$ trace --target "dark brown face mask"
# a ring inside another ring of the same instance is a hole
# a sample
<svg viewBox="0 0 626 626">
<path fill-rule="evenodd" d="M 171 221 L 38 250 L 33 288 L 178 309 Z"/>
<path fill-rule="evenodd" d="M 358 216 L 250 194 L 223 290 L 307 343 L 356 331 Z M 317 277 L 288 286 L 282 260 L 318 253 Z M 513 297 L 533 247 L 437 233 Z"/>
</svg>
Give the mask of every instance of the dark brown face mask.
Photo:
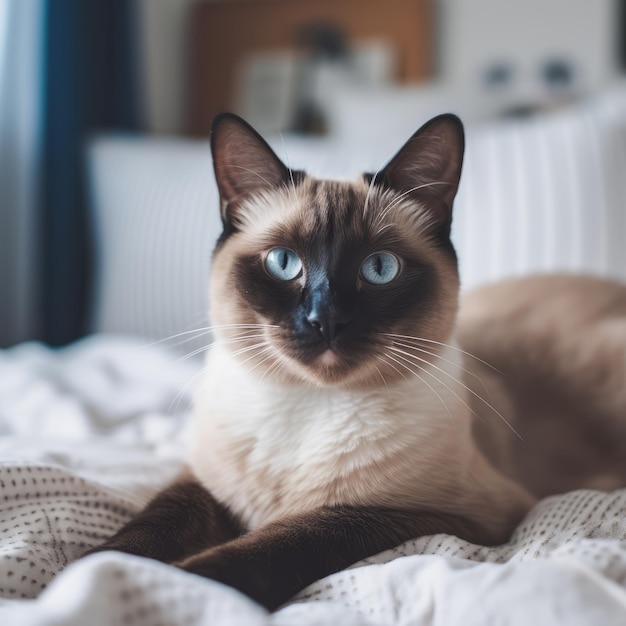
<svg viewBox="0 0 626 626">
<path fill-rule="evenodd" d="M 423 331 L 443 340 L 450 327 L 448 311 L 456 305 L 455 287 L 458 283 L 455 252 L 449 239 L 453 199 L 458 187 L 463 154 L 463 130 L 459 119 L 450 115 L 441 116 L 422 126 L 380 172 L 365 175 L 354 183 L 318 180 L 287 168 L 255 130 L 238 117 L 228 114 L 216 118 L 211 139 L 224 228 L 214 256 L 229 256 L 228 262 L 214 264 L 213 282 L 228 281 L 231 290 L 222 289 L 221 298 L 232 296 L 238 303 L 229 310 L 246 309 L 237 321 L 244 323 L 266 323 L 280 329 L 271 335 L 275 347 L 290 359 L 307 366 L 326 354 L 320 373 L 324 384 L 344 380 L 383 345 L 385 333 Z M 432 319 L 443 310 L 445 324 Z"/>
</svg>

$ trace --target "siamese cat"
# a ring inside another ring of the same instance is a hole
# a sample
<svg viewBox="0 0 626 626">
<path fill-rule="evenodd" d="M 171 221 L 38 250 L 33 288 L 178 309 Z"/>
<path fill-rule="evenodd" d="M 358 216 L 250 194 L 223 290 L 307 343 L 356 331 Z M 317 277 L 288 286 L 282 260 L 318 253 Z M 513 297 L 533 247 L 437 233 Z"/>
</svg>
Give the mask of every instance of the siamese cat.
<svg viewBox="0 0 626 626">
<path fill-rule="evenodd" d="M 215 119 L 211 140 L 224 229 L 214 252 L 210 288 L 211 314 L 216 340 L 209 352 L 195 403 L 195 432 L 185 475 L 162 492 L 133 520 L 95 551 L 117 550 L 153 558 L 234 587 L 273 610 L 311 582 L 419 535 L 446 533 L 483 545 L 504 543 L 538 496 L 581 486 L 618 487 L 626 477 L 626 288 L 610 282 L 562 277 L 517 281 L 471 295 L 458 316 L 459 284 L 456 255 L 450 239 L 453 202 L 461 174 L 465 138 L 460 120 L 451 114 L 436 117 L 420 128 L 382 170 L 350 182 L 319 180 L 286 167 L 257 133 L 239 117 L 227 113 Z"/>
</svg>

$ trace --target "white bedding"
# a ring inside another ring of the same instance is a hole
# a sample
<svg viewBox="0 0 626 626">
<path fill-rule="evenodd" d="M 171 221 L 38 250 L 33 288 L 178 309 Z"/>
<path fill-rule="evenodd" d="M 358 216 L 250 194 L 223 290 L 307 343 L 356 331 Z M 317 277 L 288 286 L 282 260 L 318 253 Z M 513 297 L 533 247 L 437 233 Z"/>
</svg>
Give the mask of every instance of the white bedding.
<svg viewBox="0 0 626 626">
<path fill-rule="evenodd" d="M 363 625 L 422 624 L 618 625 L 626 624 L 626 489 L 609 493 L 583 490 L 543 500 L 530 512 L 507 545 L 484 549 L 445 535 L 418 539 L 314 584 L 277 612 L 271 615 L 234 590 L 145 559 L 107 552 L 74 563 L 81 552 L 98 543 L 131 517 L 155 491 L 176 473 L 184 446 L 183 430 L 189 413 L 189 388 L 199 364 L 180 360 L 160 346 L 142 347 L 135 341 L 96 337 L 59 352 L 30 344 L 0 354 L 0 625 L 196 624 Z"/>
</svg>

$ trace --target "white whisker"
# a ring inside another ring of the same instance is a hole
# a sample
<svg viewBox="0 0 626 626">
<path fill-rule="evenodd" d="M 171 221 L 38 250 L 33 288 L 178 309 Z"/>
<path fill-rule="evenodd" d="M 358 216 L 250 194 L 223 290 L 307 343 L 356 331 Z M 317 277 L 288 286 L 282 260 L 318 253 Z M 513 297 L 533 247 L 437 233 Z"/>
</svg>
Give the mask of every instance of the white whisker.
<svg viewBox="0 0 626 626">
<path fill-rule="evenodd" d="M 373 366 L 376 370 L 380 377 L 386 389 L 388 396 L 390 395 L 390 391 L 387 384 L 386 380 L 377 365 L 373 364 Z"/>
<path fill-rule="evenodd" d="M 253 359 L 258 357 L 263 354 L 273 349 L 271 345 L 267 345 L 263 350 L 260 350 L 253 354 L 239 364 L 243 365 Z M 247 370 L 250 372 L 254 370 L 259 364 L 258 364 L 253 367 L 254 368 Z M 256 346 L 254 347 L 258 347 L 260 346 Z"/>
<path fill-rule="evenodd" d="M 459 348 L 457 346 L 429 339 L 424 338 L 398 334 L 388 333 L 384 333 L 386 336 L 393 337 L 421 342 L 431 343 L 455 350 L 480 362 L 502 376 L 504 374 L 499 370 L 487 362 L 475 355 Z"/>
<path fill-rule="evenodd" d="M 443 386 L 451 393 L 474 415 L 480 420 L 480 417 L 465 401 L 462 397 L 453 390 L 450 386 L 445 383 L 431 372 L 415 363 L 408 358 L 401 355 L 397 354 L 398 358 L 410 364 L 418 369 L 432 378 L 438 383 Z M 424 381 L 420 376 L 420 380 Z M 413 372 L 416 376 L 418 375 L 414 372 Z M 406 365 L 404 366 L 410 369 Z"/>
<path fill-rule="evenodd" d="M 454 361 L 441 356 L 436 353 L 414 345 L 393 340 L 392 341 L 392 345 L 412 349 L 427 354 L 447 363 L 457 366 L 464 372 L 478 380 L 483 388 L 486 394 L 489 395 L 489 392 L 483 380 L 475 373 Z"/>
<path fill-rule="evenodd" d="M 383 160 L 384 165 L 379 168 L 372 177 L 369 184 L 368 189 L 365 200 L 363 210 L 363 219 L 365 219 L 370 206 L 369 203 L 370 195 L 375 185 L 376 180 L 378 176 L 386 167 L 386 166 L 393 157 L 396 152 L 395 148 L 393 151 L 389 152 L 387 158 Z"/>
<path fill-rule="evenodd" d="M 383 231 L 389 228 L 395 227 L 397 225 L 393 223 L 388 223 L 377 230 L 375 234 L 376 236 L 380 235 Z"/>
<path fill-rule="evenodd" d="M 200 335 L 207 334 L 215 330 L 238 328 L 279 328 L 279 325 L 263 324 L 225 324 L 223 325 L 216 325 L 201 327 L 177 333 L 164 338 L 141 345 L 138 349 L 143 349 L 169 341 L 170 341 L 179 337 L 194 334 Z M 192 338 L 186 340 L 186 341 L 195 339 L 198 337 L 190 337 Z"/>
<path fill-rule="evenodd" d="M 255 334 L 253 335 L 247 335 L 236 337 L 231 338 L 226 340 L 218 339 L 187 354 L 179 358 L 178 361 L 184 361 L 189 359 L 196 355 L 206 351 L 216 344 L 225 345 L 236 343 L 240 343 L 252 339 L 262 338 L 266 336 L 262 334 Z"/>
<path fill-rule="evenodd" d="M 418 356 L 391 346 L 388 348 L 395 352 L 410 357 L 428 365 L 443 374 L 449 377 L 482 402 L 501 418 L 513 433 L 522 441 L 524 440 L 521 436 L 505 417 L 491 404 L 462 382 L 443 369 Z M 426 369 L 421 367 L 422 371 L 431 375 L 441 384 L 447 388 L 478 418 L 480 418 L 465 401 L 441 380 L 436 378 L 433 374 Z"/>
<path fill-rule="evenodd" d="M 268 341 L 262 341 L 252 345 L 241 348 L 229 354 L 229 358 L 236 357 L 249 351 L 264 345 L 268 345 Z"/>
<path fill-rule="evenodd" d="M 416 372 L 408 367 L 405 363 L 403 363 L 388 353 L 384 355 L 391 359 L 399 365 L 407 370 L 416 377 L 424 384 L 434 393 L 446 410 L 450 418 L 453 423 L 455 422 L 454 418 L 451 412 L 441 396 L 433 387 Z M 430 373 L 420 368 L 419 368 L 425 373 Z M 418 367 L 415 364 L 411 363 L 414 367 Z M 441 383 L 436 377 L 434 379 Z"/>
<path fill-rule="evenodd" d="M 442 181 L 437 181 L 435 182 L 427 183 L 420 185 L 414 187 L 395 197 L 380 213 L 376 222 L 377 223 L 381 222 L 386 216 L 389 212 L 395 206 L 405 197 L 411 193 L 420 189 L 429 187 L 437 185 L 449 185 L 449 183 Z"/>
<path fill-rule="evenodd" d="M 238 169 L 243 170 L 256 176 L 265 182 L 268 186 L 274 190 L 276 190 L 276 186 L 269 181 L 264 177 L 255 171 L 240 165 L 232 164 L 225 164 L 221 165 L 215 165 L 216 169 L 229 168 L 234 168 Z"/>
<path fill-rule="evenodd" d="M 281 363 L 280 359 L 276 358 L 275 362 L 268 368 L 266 370 L 262 376 L 261 375 L 260 383 L 264 380 L 266 376 L 268 376 L 279 368 Z"/>
<path fill-rule="evenodd" d="M 399 375 L 406 379 L 406 375 L 398 370 L 395 366 L 384 359 L 382 355 L 375 355 L 375 356 L 389 367 L 390 367 L 395 370 L 398 374 Z"/>
<path fill-rule="evenodd" d="M 172 411 L 172 409 L 177 410 L 180 403 L 183 397 L 187 392 L 193 385 L 198 378 L 204 374 L 207 370 L 207 365 L 202 366 L 197 373 L 193 375 L 191 379 L 181 388 L 172 401 L 168 409 L 168 413 Z"/>
<path fill-rule="evenodd" d="M 271 350 L 270 353 L 259 362 L 256 364 L 250 369 L 247 371 L 250 373 L 256 369 L 258 367 L 274 356 L 274 355 Z M 268 351 L 271 347 L 272 346 L 268 346 Z M 266 353 L 267 350 L 262 351 Z M 258 356 L 262 353 L 259 353 L 259 354 L 255 356 Z"/>
<path fill-rule="evenodd" d="M 263 350 L 260 350 L 248 358 L 241 362 L 241 366 L 251 359 L 266 351 L 271 349 L 271 346 L 265 341 L 253 345 L 245 347 L 229 354 L 225 357 L 225 361 L 227 362 L 246 352 L 265 346 L 269 346 Z M 212 388 L 222 380 L 222 376 L 219 376 L 206 381 L 202 388 L 202 389 L 206 389 L 207 387 Z M 195 375 L 185 388 L 192 384 L 202 373 L 206 371 L 206 366 L 201 369 L 199 373 Z"/>
<path fill-rule="evenodd" d="M 187 391 L 194 383 L 198 378 L 206 369 L 207 366 L 203 366 L 198 373 L 194 375 L 190 381 L 180 390 L 170 405 L 169 410 L 173 408 L 178 409 L 178 403 L 175 408 L 174 405 L 177 401 L 179 402 Z M 255 348 L 265 344 L 267 342 L 261 342 L 251 346 L 249 346 L 242 349 L 234 352 L 227 356 L 227 360 L 233 358 L 239 354 L 240 352 Z"/>
<path fill-rule="evenodd" d="M 293 170 L 292 170 L 289 158 L 282 133 L 279 130 L 279 134 L 284 152 L 290 179 L 291 183 L 291 187 L 293 192 L 294 201 L 297 196 L 296 188 L 293 175 Z"/>
<path fill-rule="evenodd" d="M 369 184 L 364 203 L 363 212 L 363 219 L 365 220 L 367 212 L 369 207 L 368 202 L 370 198 L 371 193 L 374 187 L 376 178 L 380 172 L 382 168 L 380 168 L 372 177 Z"/>
</svg>

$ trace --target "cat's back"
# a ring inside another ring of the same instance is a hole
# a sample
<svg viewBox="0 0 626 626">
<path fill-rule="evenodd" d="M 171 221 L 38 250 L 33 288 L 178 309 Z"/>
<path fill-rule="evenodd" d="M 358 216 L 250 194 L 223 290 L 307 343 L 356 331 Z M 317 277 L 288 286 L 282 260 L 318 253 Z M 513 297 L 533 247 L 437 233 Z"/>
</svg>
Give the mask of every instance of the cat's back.
<svg viewBox="0 0 626 626">
<path fill-rule="evenodd" d="M 578 365 L 607 371 L 612 354 L 622 355 L 626 342 L 626 286 L 618 282 L 586 276 L 556 274 L 528 277 L 506 281 L 471 291 L 462 298 L 456 336 L 464 349 L 487 361 L 496 368 L 521 378 L 543 376 L 555 384 L 562 376 L 569 386 L 572 382 L 571 376 Z M 622 359 L 612 365 L 624 365 Z"/>
<path fill-rule="evenodd" d="M 626 456 L 626 286 L 610 280 L 564 274 L 522 278 L 487 286 L 469 293 L 462 299 L 457 335 L 463 349 L 490 364 L 495 370 L 468 356 L 468 364 L 475 375 L 480 376 L 487 390 L 469 376 L 467 382 L 482 396 L 487 392 L 520 434 L 522 439 L 516 437 L 479 401 L 472 402 L 476 412 L 485 418 L 475 426 L 477 436 L 497 463 L 509 462 L 509 469 L 538 495 L 584 486 L 612 487 L 623 483 L 626 478 L 623 460 Z"/>
<path fill-rule="evenodd" d="M 616 281 L 587 275 L 569 274 L 555 274 L 537 275 L 507 280 L 474 289 L 463 295 L 458 322 L 461 333 L 465 340 L 472 340 L 465 330 L 471 330 L 473 325 L 504 321 L 515 319 L 527 325 L 530 321 L 539 321 L 543 324 L 552 322 L 557 315 L 566 329 L 576 329 L 582 325 L 594 322 L 607 317 L 626 316 L 626 285 Z"/>
</svg>

